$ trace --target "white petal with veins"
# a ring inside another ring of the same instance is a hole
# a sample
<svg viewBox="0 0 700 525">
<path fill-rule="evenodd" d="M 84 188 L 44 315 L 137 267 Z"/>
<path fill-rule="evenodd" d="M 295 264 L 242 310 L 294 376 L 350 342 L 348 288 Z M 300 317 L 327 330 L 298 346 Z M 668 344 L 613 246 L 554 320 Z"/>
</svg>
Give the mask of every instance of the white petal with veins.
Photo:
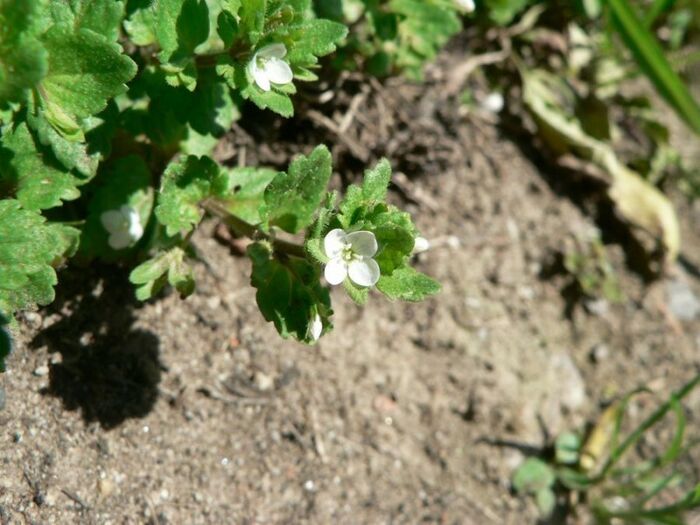
<svg viewBox="0 0 700 525">
<path fill-rule="evenodd" d="M 331 259 L 339 256 L 343 250 L 347 242 L 347 236 L 342 229 L 333 229 L 324 237 L 324 253 Z"/>
<path fill-rule="evenodd" d="M 334 285 L 338 285 L 344 281 L 348 274 L 347 264 L 340 258 L 332 258 L 326 265 L 324 271 L 324 275 L 329 284 Z"/>
<path fill-rule="evenodd" d="M 363 259 L 361 260 L 355 260 L 350 263 L 348 273 L 351 280 L 358 285 L 366 287 L 374 286 L 380 278 L 380 270 L 378 264 L 372 259 Z"/>
<path fill-rule="evenodd" d="M 347 235 L 347 241 L 351 244 L 353 253 L 365 257 L 372 257 L 376 254 L 378 247 L 375 235 L 368 231 L 356 231 L 358 232 L 353 232 Z"/>
</svg>

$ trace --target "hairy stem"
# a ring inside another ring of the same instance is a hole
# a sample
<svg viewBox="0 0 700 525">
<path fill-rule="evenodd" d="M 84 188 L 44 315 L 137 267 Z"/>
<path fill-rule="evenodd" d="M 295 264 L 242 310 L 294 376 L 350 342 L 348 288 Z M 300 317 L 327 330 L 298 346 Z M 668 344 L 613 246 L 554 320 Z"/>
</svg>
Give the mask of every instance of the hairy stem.
<svg viewBox="0 0 700 525">
<path fill-rule="evenodd" d="M 306 258 L 306 253 L 303 245 L 279 239 L 263 231 L 256 226 L 249 223 L 230 213 L 222 203 L 213 199 L 208 199 L 202 205 L 207 212 L 219 218 L 234 232 L 238 235 L 247 237 L 253 240 L 266 240 L 271 243 L 275 252 L 281 253 L 300 258 Z"/>
</svg>

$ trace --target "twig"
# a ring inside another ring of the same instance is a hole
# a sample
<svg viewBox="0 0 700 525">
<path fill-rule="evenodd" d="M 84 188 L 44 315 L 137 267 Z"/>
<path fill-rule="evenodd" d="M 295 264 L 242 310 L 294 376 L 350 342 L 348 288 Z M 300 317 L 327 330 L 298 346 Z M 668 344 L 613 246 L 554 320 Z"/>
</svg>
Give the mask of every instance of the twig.
<svg viewBox="0 0 700 525">
<path fill-rule="evenodd" d="M 310 119 L 326 128 L 337 136 L 339 140 L 345 144 L 352 153 L 355 156 L 364 162 L 368 162 L 370 154 L 368 150 L 358 142 L 342 131 L 337 123 L 316 110 L 308 110 L 307 115 Z"/>
<path fill-rule="evenodd" d="M 65 495 L 70 499 L 81 506 L 81 508 L 86 509 L 86 510 L 90 508 L 88 504 L 78 495 L 64 488 L 60 488 L 61 492 Z"/>
</svg>

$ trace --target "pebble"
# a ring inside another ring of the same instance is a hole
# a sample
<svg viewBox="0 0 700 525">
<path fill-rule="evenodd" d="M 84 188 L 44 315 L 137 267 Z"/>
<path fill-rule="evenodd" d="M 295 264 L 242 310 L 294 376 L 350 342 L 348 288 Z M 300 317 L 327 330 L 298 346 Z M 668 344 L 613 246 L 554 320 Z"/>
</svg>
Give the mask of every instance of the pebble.
<svg viewBox="0 0 700 525">
<path fill-rule="evenodd" d="M 593 346 L 589 354 L 591 359 L 595 363 L 599 363 L 607 359 L 609 355 L 609 350 L 608 346 L 602 343 L 600 343 Z"/>
<path fill-rule="evenodd" d="M 43 365 L 38 367 L 33 371 L 34 376 L 41 377 L 48 375 L 49 371 L 49 367 L 47 365 Z"/>
<path fill-rule="evenodd" d="M 585 382 L 578 368 L 570 356 L 564 353 L 559 353 L 552 356 L 552 371 L 559 380 L 559 383 L 562 387 L 559 393 L 559 401 L 561 406 L 570 410 L 575 410 L 582 407 L 585 403 L 586 399 Z"/>
<path fill-rule="evenodd" d="M 605 299 L 599 298 L 601 299 L 596 299 L 586 300 L 584 303 L 586 310 L 590 313 L 597 316 L 602 317 L 608 314 L 610 307 L 609 302 Z"/>
<path fill-rule="evenodd" d="M 313 480 L 307 480 L 304 484 L 304 488 L 306 491 L 313 492 L 315 489 L 315 484 Z"/>
<path fill-rule="evenodd" d="M 682 321 L 690 321 L 697 318 L 700 314 L 700 301 L 690 288 L 687 282 L 681 279 L 677 279 L 667 283 L 666 288 L 668 299 L 668 307 L 676 318 Z"/>
<path fill-rule="evenodd" d="M 259 391 L 267 391 L 271 390 L 274 386 L 274 379 L 270 376 L 259 371 L 254 374 L 254 382 Z"/>
<path fill-rule="evenodd" d="M 101 497 L 105 498 L 109 496 L 114 493 L 115 489 L 115 485 L 110 479 L 104 478 L 106 479 L 99 479 L 97 483 L 98 491 Z"/>
</svg>

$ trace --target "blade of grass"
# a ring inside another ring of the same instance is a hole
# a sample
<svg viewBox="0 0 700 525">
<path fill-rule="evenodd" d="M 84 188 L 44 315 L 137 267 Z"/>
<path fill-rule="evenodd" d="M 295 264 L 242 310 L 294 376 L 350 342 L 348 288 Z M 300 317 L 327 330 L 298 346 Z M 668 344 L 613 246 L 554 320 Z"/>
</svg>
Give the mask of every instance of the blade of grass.
<svg viewBox="0 0 700 525">
<path fill-rule="evenodd" d="M 636 428 L 622 443 L 613 450 L 600 473 L 597 479 L 603 479 L 609 471 L 622 456 L 626 451 L 630 447 L 640 439 L 643 434 L 663 418 L 669 410 L 673 408 L 696 387 L 700 384 L 700 375 L 698 375 L 685 385 L 678 391 L 672 394 L 667 402 L 662 405 Z"/>
<path fill-rule="evenodd" d="M 659 92 L 693 131 L 700 134 L 700 106 L 693 98 L 683 81 L 674 71 L 665 56 L 663 50 L 653 35 L 639 19 L 627 0 L 609 0 L 608 4 L 613 16 L 614 26 L 636 59 L 641 69 L 656 87 Z"/>
<path fill-rule="evenodd" d="M 648 9 L 647 13 L 645 14 L 643 22 L 645 27 L 650 28 L 658 17 L 664 12 L 668 10 L 672 7 L 676 0 L 655 0 L 652 4 Z"/>
</svg>

